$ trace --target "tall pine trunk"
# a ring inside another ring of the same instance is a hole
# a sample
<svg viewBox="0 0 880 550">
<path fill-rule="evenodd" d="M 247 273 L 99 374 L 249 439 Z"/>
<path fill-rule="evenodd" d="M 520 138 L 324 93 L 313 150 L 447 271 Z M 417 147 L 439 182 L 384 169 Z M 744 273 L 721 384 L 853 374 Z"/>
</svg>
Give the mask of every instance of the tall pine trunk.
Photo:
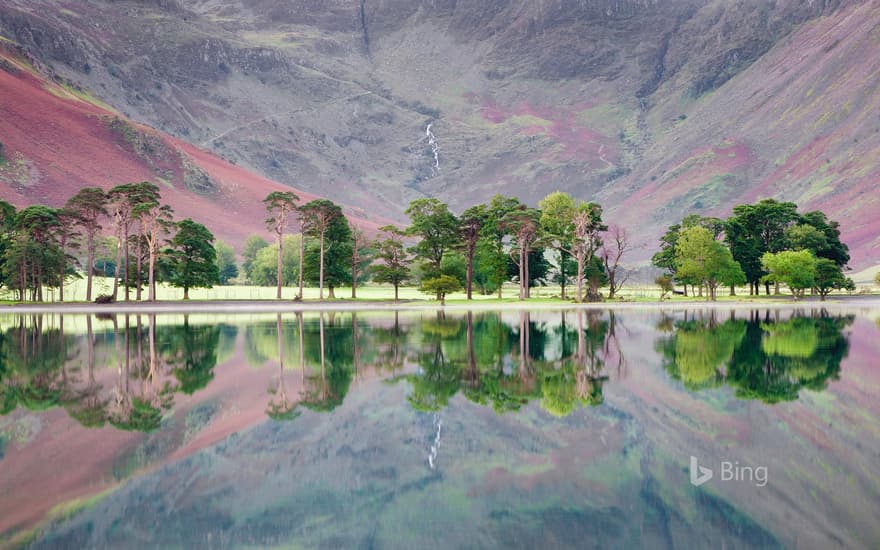
<svg viewBox="0 0 880 550">
<path fill-rule="evenodd" d="M 283 240 L 282 242 L 283 235 L 280 231 L 277 234 L 277 243 L 278 247 L 277 252 L 277 271 L 276 269 L 277 284 L 276 299 L 280 300 L 282 297 L 282 282 L 283 260 Z"/>
<path fill-rule="evenodd" d="M 60 243 L 62 258 L 61 256 L 61 261 L 59 277 L 59 302 L 64 302 L 64 279 L 66 268 L 66 235 L 62 234 Z"/>
<path fill-rule="evenodd" d="M 304 266 L 305 238 L 304 230 L 301 230 L 300 246 L 299 255 L 299 262 L 298 285 L 299 288 L 297 297 L 301 300 L 303 299 L 304 278 L 303 274 Z"/>
<path fill-rule="evenodd" d="M 322 228 L 320 235 L 320 251 L 319 258 L 320 262 L 319 269 L 319 299 L 322 300 L 324 299 L 324 242 L 325 232 Z"/>
<path fill-rule="evenodd" d="M 94 234 L 90 231 L 87 235 L 87 263 L 86 267 L 87 273 L 87 278 L 86 301 L 91 303 L 92 297 L 92 291 L 94 256 Z"/>
<path fill-rule="evenodd" d="M 148 283 L 149 287 L 148 292 L 148 301 L 152 302 L 156 301 L 155 276 L 155 266 L 156 256 L 154 244 L 150 244 L 148 272 Z"/>
</svg>

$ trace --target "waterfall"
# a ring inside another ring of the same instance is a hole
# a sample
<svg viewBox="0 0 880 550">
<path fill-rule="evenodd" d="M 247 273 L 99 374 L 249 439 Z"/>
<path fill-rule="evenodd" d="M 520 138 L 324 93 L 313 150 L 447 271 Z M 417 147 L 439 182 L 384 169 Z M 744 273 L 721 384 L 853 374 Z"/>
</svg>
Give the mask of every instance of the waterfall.
<svg viewBox="0 0 880 550">
<path fill-rule="evenodd" d="M 434 418 L 436 427 L 436 433 L 428 455 L 428 464 L 431 469 L 435 469 L 435 462 L 438 454 L 441 435 L 442 421 L 436 414 Z"/>
<path fill-rule="evenodd" d="M 431 148 L 434 160 L 432 168 L 432 173 L 437 174 L 440 170 L 439 149 L 439 145 L 432 130 L 433 123 L 428 123 L 426 130 L 426 136 L 428 143 Z"/>
</svg>

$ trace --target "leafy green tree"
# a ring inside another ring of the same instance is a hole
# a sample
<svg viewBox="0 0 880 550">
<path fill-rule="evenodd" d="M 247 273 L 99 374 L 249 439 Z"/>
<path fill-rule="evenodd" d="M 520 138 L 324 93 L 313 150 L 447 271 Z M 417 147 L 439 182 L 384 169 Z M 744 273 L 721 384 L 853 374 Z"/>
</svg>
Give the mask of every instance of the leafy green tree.
<svg viewBox="0 0 880 550">
<path fill-rule="evenodd" d="M 795 299 L 803 296 L 805 290 L 814 287 L 816 274 L 816 259 L 809 250 L 800 250 L 798 251 L 783 251 L 776 253 L 767 252 L 762 257 L 762 266 L 769 273 L 765 277 L 766 281 L 786 284 L 792 292 Z"/>
<path fill-rule="evenodd" d="M 268 194 L 263 201 L 268 214 L 266 225 L 276 236 L 276 273 L 277 289 L 276 298 L 280 300 L 282 296 L 283 266 L 283 236 L 292 212 L 296 210 L 299 198 L 295 193 L 275 191 Z M 299 262 L 302 263 L 302 257 Z"/>
<path fill-rule="evenodd" d="M 486 208 L 485 220 L 481 228 L 474 261 L 475 280 L 478 286 L 484 294 L 496 292 L 501 300 L 503 283 L 508 279 L 508 265 L 510 261 L 504 242 L 506 234 L 501 222 L 507 214 L 518 207 L 520 203 L 518 199 L 495 194 Z"/>
<path fill-rule="evenodd" d="M 753 285 L 753 291 L 757 293 L 759 281 L 766 274 L 761 261 L 763 255 L 768 252 L 774 253 L 784 250 L 787 244 L 786 231 L 790 226 L 798 223 L 799 218 L 796 205 L 789 202 L 781 202 L 771 199 L 766 199 L 754 204 L 745 204 L 734 207 L 732 215 L 725 225 L 725 239 L 735 259 L 741 266 L 749 283 Z M 769 280 L 765 290 L 769 294 Z"/>
<path fill-rule="evenodd" d="M 317 283 L 321 291 L 321 299 L 323 299 L 323 289 L 325 285 L 328 289 L 328 295 L 329 299 L 335 299 L 335 288 L 350 284 L 352 279 L 351 264 L 353 243 L 351 229 L 347 220 L 342 214 L 341 209 L 329 201 L 325 201 L 330 204 L 319 207 L 328 209 L 336 213 L 329 214 L 324 229 L 314 235 L 319 238 L 319 244 L 311 246 L 307 249 L 304 261 L 303 274 L 306 280 L 313 284 Z M 308 225 L 310 232 L 316 226 Z M 316 214 L 321 217 L 326 214 Z"/>
<path fill-rule="evenodd" d="M 517 254 L 512 256 L 518 269 L 519 293 L 519 299 L 524 300 L 530 298 L 529 269 L 530 254 L 536 246 L 539 237 L 540 225 L 540 212 L 523 204 L 519 204 L 516 208 L 509 211 L 500 221 L 500 226 L 512 236 Z"/>
<path fill-rule="evenodd" d="M 405 212 L 412 222 L 406 231 L 406 235 L 419 237 L 419 241 L 411 250 L 415 257 L 422 261 L 422 270 L 426 279 L 437 277 L 441 272 L 442 261 L 445 254 L 456 247 L 459 242 L 459 223 L 457 219 L 448 209 L 448 205 L 434 198 L 413 200 Z M 438 292 L 437 299 L 441 297 Z"/>
<path fill-rule="evenodd" d="M 277 252 L 276 247 L 274 243 L 259 250 L 250 268 L 251 273 L 250 279 L 253 284 L 261 286 L 277 286 Z M 298 262 L 298 251 L 302 235 L 284 235 L 283 240 L 282 271 L 282 286 L 290 286 L 296 283 L 300 269 Z"/>
<path fill-rule="evenodd" d="M 832 260 L 827 258 L 817 258 L 815 264 L 815 272 L 814 285 L 823 302 L 827 295 L 833 290 L 837 290 L 846 289 L 854 285 L 851 280 L 844 276 L 843 272 L 840 266 Z"/>
<path fill-rule="evenodd" d="M 408 266 L 409 262 L 403 241 L 404 233 L 391 224 L 380 228 L 386 237 L 378 243 L 376 258 L 377 262 L 371 267 L 373 280 L 379 283 L 386 283 L 394 286 L 394 301 L 399 300 L 398 288 L 408 280 L 410 275 Z"/>
<path fill-rule="evenodd" d="M 219 274 L 216 261 L 216 251 L 213 245 L 214 237 L 208 229 L 190 219 L 186 219 L 177 223 L 177 232 L 170 242 L 170 248 L 166 251 L 169 259 L 169 283 L 173 286 L 184 290 L 184 300 L 189 299 L 189 288 L 211 288 L 214 283 L 219 283 Z"/>
<path fill-rule="evenodd" d="M 42 205 L 35 205 L 24 208 L 16 213 L 13 223 L 13 239 L 11 245 L 6 251 L 5 266 L 5 277 L 11 287 L 18 290 L 22 300 L 29 289 L 32 293 L 32 300 L 43 301 L 42 286 L 55 286 L 59 284 L 58 275 L 64 263 L 63 254 L 56 238 L 56 233 L 61 224 L 57 210 Z"/>
<path fill-rule="evenodd" d="M 245 241 L 242 256 L 242 268 L 248 280 L 253 283 L 252 266 L 257 257 L 259 251 L 267 247 L 268 246 L 268 242 L 258 235 L 249 235 Z"/>
<path fill-rule="evenodd" d="M 820 211 L 813 211 L 803 214 L 799 223 L 808 225 L 816 229 L 824 235 L 824 246 L 817 246 L 816 249 L 811 249 L 816 257 L 829 259 L 835 262 L 835 264 L 843 268 L 848 264 L 850 258 L 848 246 L 840 240 L 840 234 L 839 223 L 828 219 L 826 215 Z"/>
<path fill-rule="evenodd" d="M 423 293 L 433 294 L 439 297 L 441 305 L 445 305 L 445 299 L 447 294 L 461 290 L 462 286 L 460 280 L 450 275 L 439 275 L 439 276 L 423 280 L 420 289 Z"/>
<path fill-rule="evenodd" d="M 672 277 L 669 275 L 666 274 L 658 276 L 655 280 L 655 284 L 657 284 L 661 291 L 660 300 L 663 301 L 667 294 L 669 294 L 674 288 Z"/>
<path fill-rule="evenodd" d="M 681 231 L 675 248 L 676 252 L 676 262 L 678 275 L 698 281 L 706 286 L 708 290 L 706 300 L 716 300 L 716 291 L 719 284 L 734 285 L 743 281 L 745 276 L 727 248 L 715 239 L 711 231 L 699 225 L 695 225 Z"/>
<path fill-rule="evenodd" d="M 818 251 L 826 249 L 828 246 L 827 239 L 823 232 L 810 225 L 803 223 L 788 227 L 785 231 L 786 249 L 791 250 L 807 250 L 817 255 Z"/>
<path fill-rule="evenodd" d="M 586 297 L 590 301 L 600 300 L 596 283 L 601 279 L 596 277 L 588 278 L 585 271 L 591 266 L 596 252 L 602 245 L 601 234 L 609 229 L 602 220 L 602 207 L 596 203 L 576 202 L 568 194 L 557 192 L 549 195 L 542 200 L 541 224 L 550 223 L 545 232 L 545 237 L 557 251 L 563 254 L 567 252 L 575 258 L 576 266 L 577 302 L 584 301 L 584 282 L 591 281 Z M 564 259 L 559 260 L 564 264 Z"/>
<path fill-rule="evenodd" d="M 107 195 L 102 189 L 95 187 L 86 187 L 81 189 L 67 201 L 65 208 L 73 214 L 76 223 L 84 232 L 87 255 L 85 268 L 87 276 L 86 301 L 92 301 L 92 288 L 95 259 L 95 238 L 102 229 L 101 220 L 109 215 L 107 207 L 108 199 Z"/>
<path fill-rule="evenodd" d="M 238 276 L 238 268 L 236 263 L 235 252 L 233 248 L 224 241 L 218 240 L 215 245 L 216 255 L 216 260 L 218 272 L 218 281 L 220 285 L 225 285 Z"/>
<path fill-rule="evenodd" d="M 558 280 L 561 286 L 561 297 L 565 299 L 565 289 L 567 281 L 567 267 L 571 266 L 576 268 L 576 263 L 572 259 L 571 249 L 574 238 L 574 227 L 573 220 L 576 209 L 576 202 L 569 194 L 557 191 L 543 198 L 538 205 L 541 212 L 541 225 L 544 238 L 555 251 L 557 255 L 557 267 L 559 271 Z"/>
<path fill-rule="evenodd" d="M 680 224 L 675 224 L 670 226 L 660 239 L 660 250 L 652 256 L 651 263 L 656 267 L 665 270 L 670 277 L 674 277 L 676 273 L 675 246 L 677 243 L 681 226 Z"/>
<path fill-rule="evenodd" d="M 328 199 L 316 199 L 300 207 L 303 223 L 303 234 L 319 240 L 318 253 L 319 261 L 318 269 L 319 299 L 324 300 L 324 281 L 326 240 L 328 231 L 335 231 L 335 238 L 341 238 L 343 232 L 340 218 L 344 222 L 346 242 L 350 239 L 350 229 L 340 207 Z M 343 245 L 341 240 L 335 240 L 337 253 Z M 338 273 L 341 268 L 334 264 L 333 269 Z M 344 261 L 339 258 L 335 258 L 335 262 Z M 304 266 L 309 264 L 304 259 Z M 307 276 L 305 269 L 303 275 Z"/>
</svg>

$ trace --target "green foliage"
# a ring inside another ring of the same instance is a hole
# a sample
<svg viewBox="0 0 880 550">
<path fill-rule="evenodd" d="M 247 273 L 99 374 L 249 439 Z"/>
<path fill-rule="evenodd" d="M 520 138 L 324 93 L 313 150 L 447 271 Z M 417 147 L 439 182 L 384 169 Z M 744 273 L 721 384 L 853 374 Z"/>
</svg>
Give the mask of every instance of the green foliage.
<svg viewBox="0 0 880 550">
<path fill-rule="evenodd" d="M 252 266 L 257 257 L 259 251 L 267 247 L 269 243 L 259 235 L 249 235 L 245 241 L 243 249 L 242 258 L 243 258 L 242 265 L 245 275 L 250 282 L 256 284 L 253 279 Z"/>
<path fill-rule="evenodd" d="M 330 321 L 325 324 L 323 313 L 318 321 L 305 324 L 304 337 L 305 354 L 307 359 L 314 367 L 313 372 L 307 376 L 303 403 L 306 408 L 321 412 L 331 411 L 341 405 L 350 387 L 353 377 L 354 352 L 353 335 L 355 325 L 335 322 L 331 314 Z M 320 325 L 324 325 L 323 332 Z"/>
<path fill-rule="evenodd" d="M 410 278 L 409 261 L 402 239 L 403 233 L 394 226 L 386 226 L 382 228 L 385 238 L 377 243 L 376 264 L 371 265 L 372 277 L 375 282 L 392 284 L 395 289 L 395 301 L 398 297 L 397 288 Z"/>
<path fill-rule="evenodd" d="M 674 287 L 673 278 L 669 275 L 661 275 L 654 279 L 655 284 L 657 284 L 661 291 L 661 297 L 660 295 L 661 302 L 666 296 L 666 295 L 673 291 Z"/>
<path fill-rule="evenodd" d="M 439 275 L 439 276 L 423 280 L 420 289 L 423 292 L 439 296 L 441 303 L 445 303 L 445 298 L 447 294 L 458 291 L 462 289 L 461 281 L 455 277 L 448 275 Z"/>
<path fill-rule="evenodd" d="M 741 266 L 748 282 L 756 284 L 766 273 L 762 265 L 761 258 L 767 252 L 778 252 L 785 249 L 787 244 L 786 231 L 789 227 L 798 222 L 797 208 L 794 203 L 776 201 L 772 199 L 766 199 L 754 204 L 745 204 L 734 207 L 733 214 L 725 224 L 726 241 L 734 258 Z"/>
<path fill-rule="evenodd" d="M 3 279 L 9 288 L 18 291 L 22 300 L 29 291 L 33 300 L 42 300 L 42 291 L 44 286 L 58 286 L 61 281 L 62 271 L 66 258 L 58 242 L 58 234 L 63 229 L 58 210 L 35 204 L 17 212 L 11 221 L 10 232 L 3 235 L 4 244 Z M 4 226 L 11 215 L 13 211 L 4 205 Z"/>
<path fill-rule="evenodd" d="M 176 325 L 156 329 L 156 338 L 159 344 L 159 352 L 167 364 L 172 367 L 172 372 L 179 383 L 178 389 L 185 394 L 190 395 L 207 386 L 214 376 L 213 370 L 217 362 L 217 350 L 220 340 L 221 327 L 217 325 L 191 325 L 186 321 L 181 325 Z"/>
<path fill-rule="evenodd" d="M 814 285 L 823 300 L 833 290 L 849 289 L 853 281 L 844 276 L 842 268 L 833 261 L 827 258 L 817 258 L 815 264 L 815 272 Z"/>
<path fill-rule="evenodd" d="M 675 258 L 675 249 L 681 228 L 681 224 L 674 224 L 668 228 L 666 232 L 661 238 L 660 251 L 656 252 L 652 257 L 651 262 L 654 266 L 665 270 L 671 276 L 675 275 L 677 268 Z"/>
<path fill-rule="evenodd" d="M 834 261 L 836 265 L 843 267 L 847 265 L 850 259 L 848 246 L 840 240 L 840 234 L 839 223 L 828 219 L 826 215 L 820 211 L 812 211 L 804 214 L 801 218 L 801 224 L 805 224 L 814 228 L 824 236 L 824 241 L 818 240 L 814 245 L 815 248 L 810 249 L 817 258 L 825 258 Z"/>
<path fill-rule="evenodd" d="M 255 258 L 251 263 L 249 279 L 253 284 L 263 286 L 277 286 L 277 245 L 273 243 L 257 250 Z M 282 240 L 283 244 L 282 267 L 282 286 L 288 286 L 296 283 L 299 271 L 299 261 L 298 252 L 300 244 L 301 235 L 284 235 Z"/>
<path fill-rule="evenodd" d="M 545 237 L 557 247 L 565 247 L 569 249 L 574 238 L 574 226 L 573 221 L 577 206 L 576 201 L 567 193 L 556 191 L 543 198 L 538 204 L 541 213 L 540 222 Z"/>
<path fill-rule="evenodd" d="M 797 399 L 800 389 L 806 388 L 817 391 L 824 389 L 828 381 L 837 378 L 842 360 L 848 352 L 848 343 L 841 330 L 851 322 L 853 317 L 794 317 L 786 321 L 729 320 L 719 324 L 711 313 L 708 319 L 692 320 L 676 323 L 674 335 L 658 342 L 658 349 L 664 357 L 664 366 L 673 377 L 682 381 L 687 388 L 696 389 L 726 384 L 734 388 L 738 397 L 745 399 L 757 399 L 770 403 Z"/>
<path fill-rule="evenodd" d="M 746 323 L 742 321 L 733 321 L 722 323 L 690 321 L 678 324 L 672 347 L 662 348 L 666 358 L 665 367 L 674 377 L 681 380 L 688 389 L 698 389 L 717 385 L 722 379 L 721 371 L 727 367 L 735 349 L 743 339 L 746 331 Z"/>
<path fill-rule="evenodd" d="M 698 225 L 695 225 L 681 231 L 678 241 L 675 247 L 677 272 L 678 277 L 684 280 L 696 281 L 705 285 L 708 289 L 707 299 L 715 300 L 717 287 L 721 284 L 728 285 L 740 284 L 745 282 L 745 275 L 726 247 L 715 239 L 710 230 Z"/>
<path fill-rule="evenodd" d="M 786 284 L 792 292 L 795 298 L 803 296 L 805 290 L 814 287 L 816 275 L 816 260 L 812 253 L 806 250 L 798 251 L 784 251 L 776 253 L 765 253 L 761 260 L 763 268 L 768 272 L 764 279 L 769 282 L 782 283 Z"/>
<path fill-rule="evenodd" d="M 816 255 L 818 251 L 826 249 L 828 246 L 827 239 L 823 233 L 811 225 L 803 223 L 789 227 L 785 231 L 786 248 L 790 250 L 807 250 Z"/>
<path fill-rule="evenodd" d="M 450 252 L 445 255 L 441 263 L 440 275 L 447 275 L 456 278 L 464 288 L 466 281 L 466 259 L 460 254 L 456 252 Z"/>
<path fill-rule="evenodd" d="M 177 232 L 170 242 L 170 246 L 166 251 L 168 275 L 168 281 L 172 286 L 184 289 L 184 299 L 188 299 L 188 292 L 190 288 L 210 288 L 219 281 L 219 274 L 216 259 L 216 252 L 213 245 L 214 237 L 209 230 L 202 225 L 189 219 L 177 223 Z"/>
<path fill-rule="evenodd" d="M 423 262 L 423 276 L 427 278 L 437 277 L 441 273 L 442 261 L 445 254 L 459 244 L 459 224 L 457 219 L 449 210 L 447 205 L 434 198 L 428 199 L 417 199 L 411 202 L 405 213 L 412 221 L 406 231 L 406 235 L 420 237 L 419 241 L 411 250 L 415 257 Z"/>
<path fill-rule="evenodd" d="M 218 240 L 215 245 L 216 255 L 216 261 L 218 273 L 218 280 L 219 284 L 224 285 L 228 284 L 231 280 L 236 278 L 239 273 L 234 250 L 230 245 L 223 241 Z"/>
<path fill-rule="evenodd" d="M 339 211 L 328 220 L 324 234 L 324 284 L 331 290 L 331 296 L 335 287 L 351 284 L 352 233 L 348 222 L 342 214 L 339 207 L 330 203 L 332 207 L 327 207 Z M 303 274 L 306 281 L 313 284 L 319 284 L 321 258 L 319 243 L 313 243 L 306 251 Z"/>
</svg>

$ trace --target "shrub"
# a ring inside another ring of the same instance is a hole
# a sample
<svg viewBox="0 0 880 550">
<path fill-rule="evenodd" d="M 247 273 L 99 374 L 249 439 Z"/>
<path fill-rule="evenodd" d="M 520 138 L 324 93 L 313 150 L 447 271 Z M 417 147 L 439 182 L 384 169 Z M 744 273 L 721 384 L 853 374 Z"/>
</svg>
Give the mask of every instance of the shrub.
<svg viewBox="0 0 880 550">
<path fill-rule="evenodd" d="M 102 294 L 97 296 L 95 300 L 95 304 L 110 304 L 115 302 L 114 296 L 106 294 Z"/>
</svg>

